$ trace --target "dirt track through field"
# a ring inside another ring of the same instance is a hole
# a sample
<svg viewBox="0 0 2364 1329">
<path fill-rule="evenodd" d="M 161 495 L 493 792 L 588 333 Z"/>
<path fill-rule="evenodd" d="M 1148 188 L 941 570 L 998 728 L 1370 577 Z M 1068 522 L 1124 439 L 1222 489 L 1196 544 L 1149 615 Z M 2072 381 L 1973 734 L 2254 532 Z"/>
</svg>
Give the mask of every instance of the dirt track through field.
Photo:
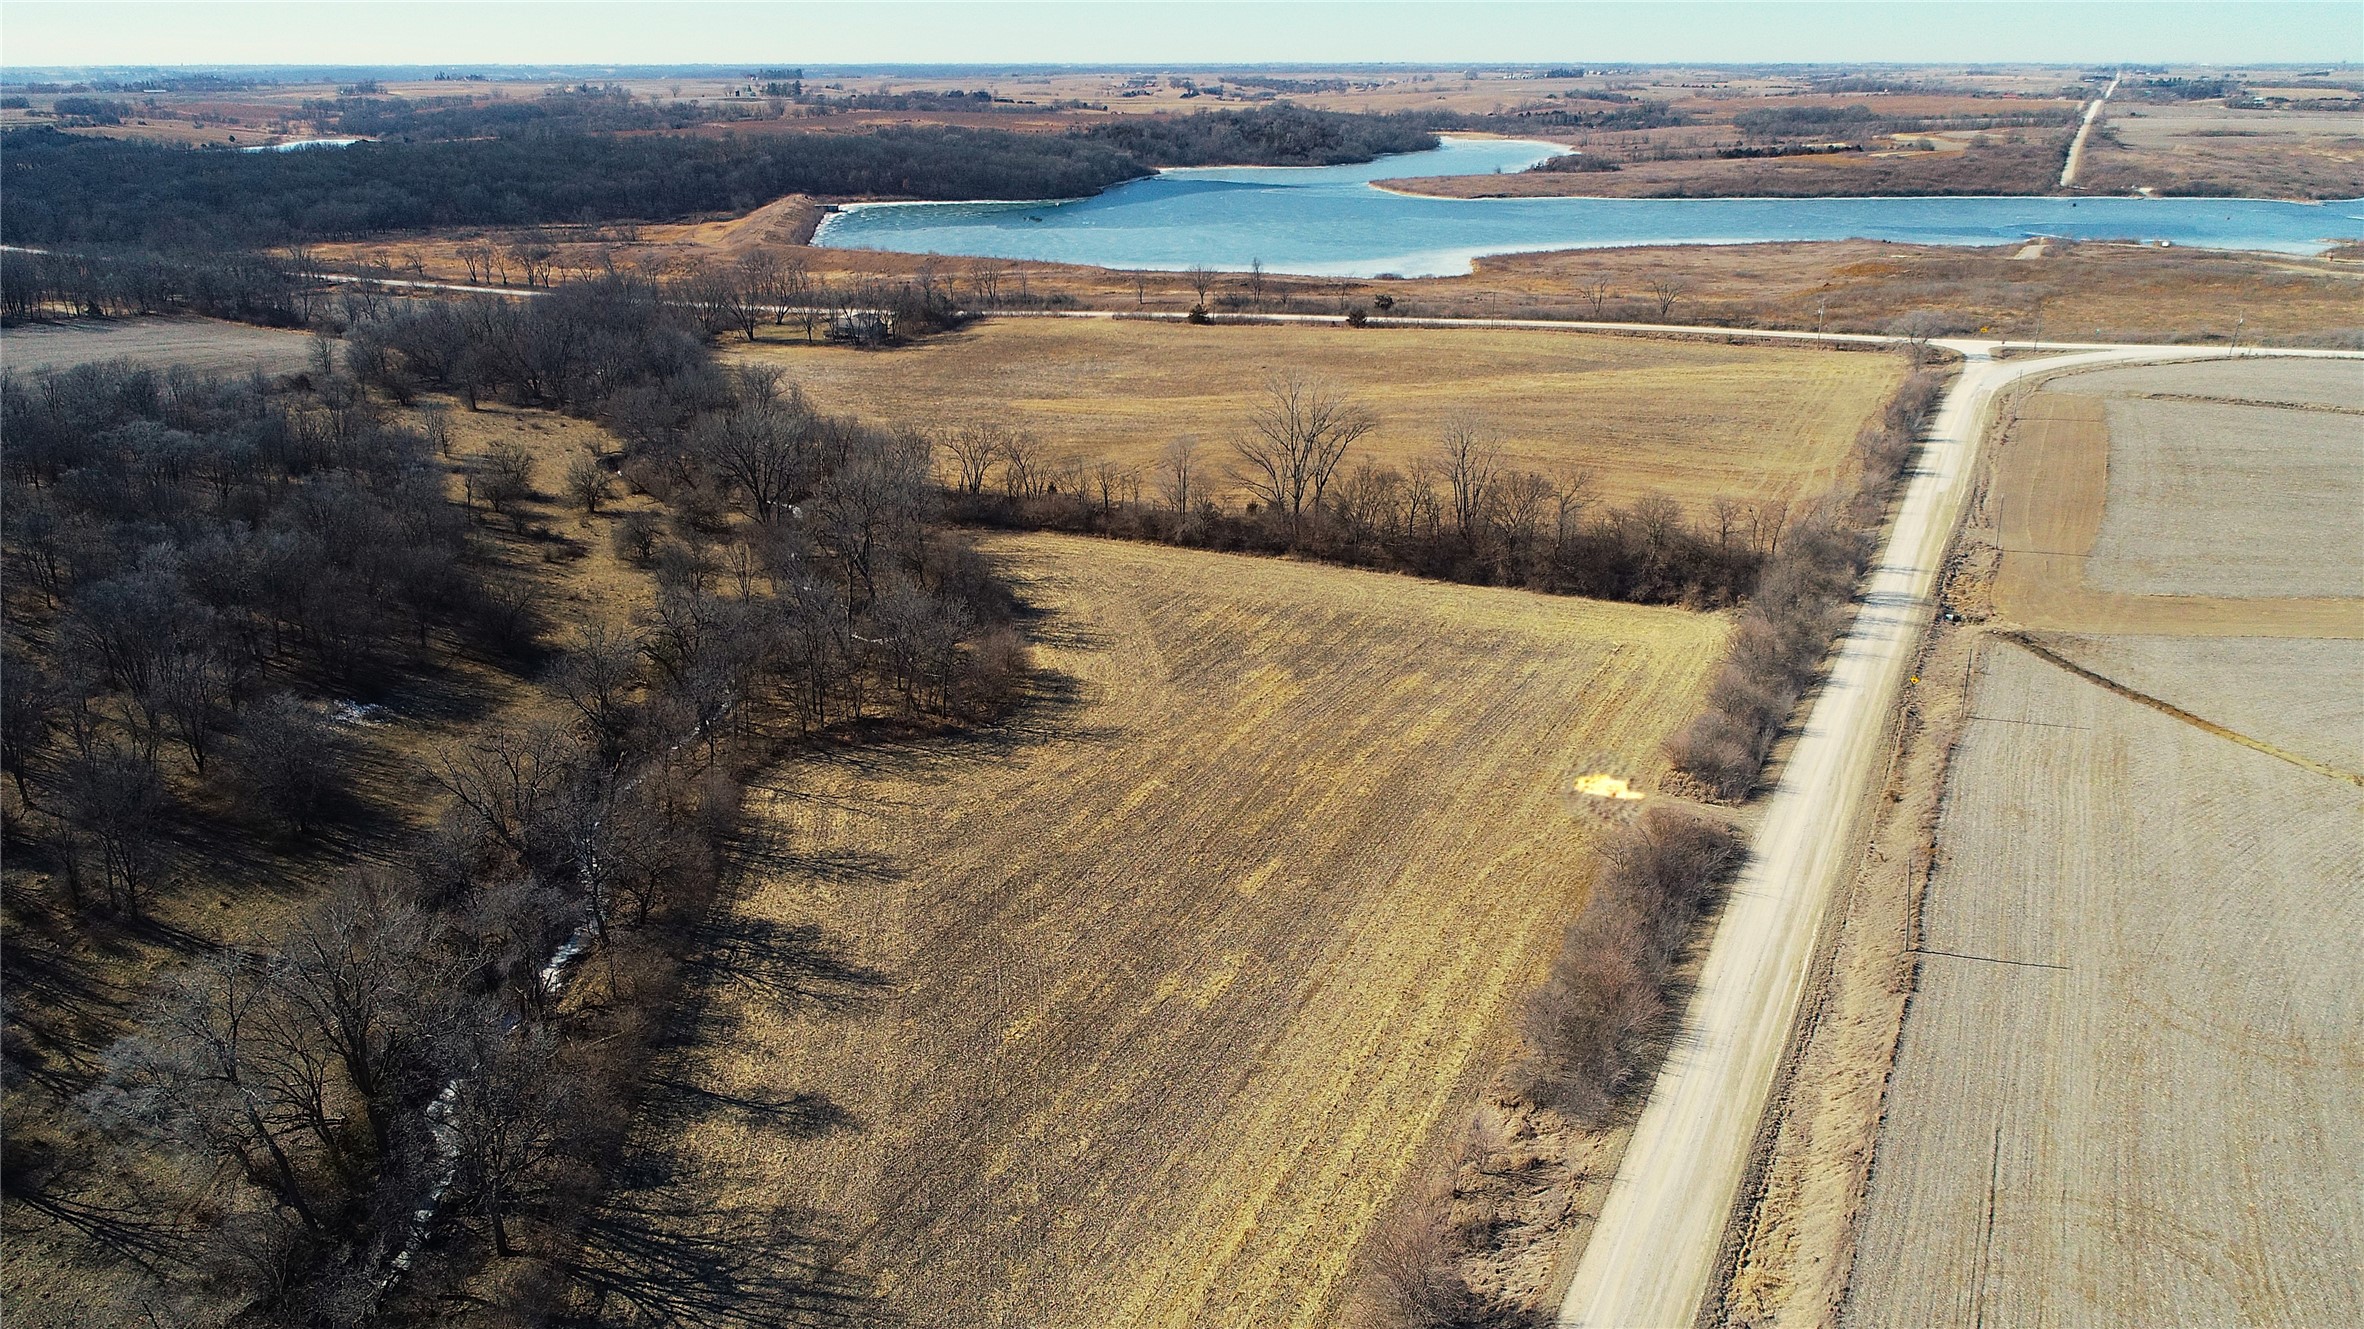
<svg viewBox="0 0 2364 1329">
<path fill-rule="evenodd" d="M 754 794 L 764 838 L 743 896 L 720 928 L 710 1007 L 663 1081 L 681 1087 L 645 1119 L 696 1179 L 670 1194 L 682 1210 L 731 1211 L 755 1195 L 792 1193 L 825 1206 L 814 1225 L 850 1239 L 859 1308 L 959 1328 L 1331 1326 L 1360 1236 L 1501 1050 L 1504 1003 L 1533 980 L 1587 886 L 1589 845 L 1625 804 L 1574 793 L 1576 777 L 1601 770 L 1653 785 L 1659 741 L 1691 711 L 1725 630 L 1720 619 L 1131 544 L 1042 536 L 989 540 L 1042 618 L 1044 697 L 1005 732 L 792 762 Z M 793 1117 L 730 1107 L 796 1101 Z"/>
</svg>

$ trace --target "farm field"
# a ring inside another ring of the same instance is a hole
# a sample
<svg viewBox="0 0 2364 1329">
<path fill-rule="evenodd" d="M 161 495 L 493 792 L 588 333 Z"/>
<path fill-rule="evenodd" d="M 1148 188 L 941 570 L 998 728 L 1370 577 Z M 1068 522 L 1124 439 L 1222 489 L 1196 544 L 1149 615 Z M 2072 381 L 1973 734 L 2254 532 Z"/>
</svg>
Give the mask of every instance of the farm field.
<svg viewBox="0 0 2364 1329">
<path fill-rule="evenodd" d="M 312 357 L 312 340 L 307 334 L 204 319 L 137 318 L 120 320 L 75 320 L 67 323 L 17 326 L 0 333 L 0 367 L 22 373 L 69 367 L 76 364 L 119 359 L 155 368 L 179 366 L 210 373 L 239 373 L 258 368 L 275 374 L 306 368 Z"/>
<path fill-rule="evenodd" d="M 2358 376 L 2350 364 L 2249 361 L 2193 368 L 2121 370 L 2066 379 L 2024 402 L 1996 465 L 2002 563 L 1993 588 L 1996 607 L 2007 619 L 2033 628 L 2243 636 L 2364 637 L 2364 575 L 2347 532 L 2364 497 L 2364 462 L 2351 443 L 2364 410 L 2353 404 Z M 2292 539 L 2299 529 L 2328 532 L 2322 539 Z"/>
<path fill-rule="evenodd" d="M 2028 401 L 2000 455 L 1988 509 L 2004 553 L 1989 628 L 1978 635 L 1919 920 L 1917 969 L 1860 1219 L 1841 1324 L 2331 1324 L 2364 1295 L 2364 1126 L 2349 1107 L 2364 1090 L 2364 1019 L 2352 998 L 2364 971 L 2364 653 L 2364 604 L 2352 595 L 2275 599 L 2278 586 L 2356 559 L 2358 510 L 2308 506 L 2325 473 L 2302 460 L 2327 454 L 2318 426 L 2352 422 L 2353 368 L 2246 361 L 2071 376 Z M 2021 558 L 2022 541 L 2109 532 L 2123 505 L 2152 510 L 2150 536 L 2128 523 L 2110 555 L 2160 576 L 2191 531 L 2220 530 L 2233 563 L 2262 563 L 2261 574 L 2208 586 L 2209 595 L 2138 595 L 2092 590 L 2077 558 Z M 2195 412 L 2242 412 L 2202 448 Z M 2270 541 L 2263 513 L 2284 514 Z"/>
<path fill-rule="evenodd" d="M 1919 988 L 1907 1020 L 1861 1233 L 1845 1324 L 2316 1325 L 2338 1322 L 2364 1295 L 2363 1127 L 2351 1106 L 2364 1091 L 2364 1021 L 2352 996 L 2364 976 L 2364 872 L 2357 854 L 2364 790 L 2228 742 L 2099 688 L 2019 648 L 1993 642 L 1983 655 L 1973 719 L 1955 753 L 1938 866 L 1924 907 Z"/>
<path fill-rule="evenodd" d="M 1340 1323 L 1359 1241 L 1432 1145 L 1457 1138 L 1470 1097 L 1505 1048 L 1504 1005 L 1536 979 L 1590 880 L 1589 846 L 1626 804 L 1574 793 L 1577 776 L 1605 772 L 1656 788 L 1660 741 L 1694 709 L 1726 629 L 1716 617 L 1429 583 L 1302 564 L 1055 535 L 985 539 L 1033 609 L 1042 694 L 1006 728 L 973 736 L 792 761 L 751 792 L 758 833 L 735 904 L 716 925 L 708 1000 L 663 1066 L 636 1146 L 673 1157 L 647 1191 L 620 1196 L 614 1228 L 666 1214 L 661 1235 L 591 1244 L 626 1287 L 653 1247 L 738 1245 L 720 1233 L 785 1191 L 827 1206 L 786 1226 L 749 1227 L 748 1265 L 803 1269 L 808 1246 L 836 1252 L 835 1273 L 775 1289 L 777 1303 L 865 1307 L 896 1323 L 957 1326 L 1325 1326 Z"/>
<path fill-rule="evenodd" d="M 1504 465 L 1556 476 L 1580 468 L 1590 472 L 1596 497 L 1623 504 L 1649 491 L 1665 492 L 1697 511 L 1713 500 L 1807 502 L 1842 480 L 1857 430 L 1898 384 L 1906 367 L 1898 356 L 1628 339 L 1552 332 L 1259 326 L 1200 327 L 1140 321 L 1003 319 L 887 356 L 796 342 L 760 344 L 739 354 L 780 368 L 826 409 L 941 431 L 979 420 L 1031 432 L 1054 454 L 1147 469 L 1177 436 L 1198 439 L 1201 464 L 1219 474 L 1231 463 L 1227 440 L 1244 432 L 1268 376 L 1285 371 L 1326 379 L 1346 388 L 1381 417 L 1382 424 L 1350 457 L 1407 468 L 1432 452 L 1455 416 L 1476 416 L 1497 440 Z"/>
</svg>

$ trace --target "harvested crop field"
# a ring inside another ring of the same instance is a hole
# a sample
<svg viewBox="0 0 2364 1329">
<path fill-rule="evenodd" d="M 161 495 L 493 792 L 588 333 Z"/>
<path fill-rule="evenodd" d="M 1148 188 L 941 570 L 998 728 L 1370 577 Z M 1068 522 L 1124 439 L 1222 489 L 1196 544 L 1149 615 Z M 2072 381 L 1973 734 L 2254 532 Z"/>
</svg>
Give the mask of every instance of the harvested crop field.
<svg viewBox="0 0 2364 1329">
<path fill-rule="evenodd" d="M 2245 598 L 2364 596 L 2364 558 L 2340 542 L 2293 542 L 2290 530 L 2330 530 L 2339 519 L 2364 510 L 2364 412 L 2350 414 L 2204 402 L 2115 399 L 2109 404 L 2110 496 L 2086 572 L 2087 584 L 2099 590 L 2138 595 L 2210 595 Z"/>
<path fill-rule="evenodd" d="M 2364 411 L 2349 404 L 2364 373 L 2347 361 L 2295 365 L 2254 359 L 2175 369 L 2124 370 L 2068 378 L 2023 402 L 2000 451 L 1996 482 L 2002 561 L 1993 592 L 1999 612 L 2024 626 L 2056 630 L 2241 636 L 2364 637 L 2364 558 L 2357 555 L 2354 516 L 2364 509 L 2364 451 L 2355 446 Z"/>
<path fill-rule="evenodd" d="M 2056 637 L 2045 643 L 2074 662 L 2121 685 L 2268 744 L 2347 771 L 2364 773 L 2364 640 L 2156 636 Z"/>
<path fill-rule="evenodd" d="M 0 332 L 0 366 L 18 373 L 60 369 L 86 363 L 120 360 L 151 367 L 185 366 L 209 372 L 237 373 L 259 368 L 268 373 L 293 372 L 310 364 L 313 340 L 305 333 L 202 319 L 135 318 L 119 320 L 84 320 L 13 327 Z"/>
<path fill-rule="evenodd" d="M 827 409 L 940 430 L 983 419 L 1031 432 L 1056 454 L 1145 468 L 1179 435 L 1198 438 L 1204 462 L 1225 466 L 1227 440 L 1245 431 L 1267 377 L 1282 371 L 1331 380 L 1358 395 L 1383 421 L 1357 455 L 1403 467 L 1433 451 L 1448 420 L 1464 414 L 1482 419 L 1508 465 L 1550 475 L 1586 468 L 1600 497 L 1620 504 L 1655 489 L 1696 507 L 1722 496 L 1742 502 L 1811 499 L 1840 481 L 1857 431 L 1899 382 L 1906 367 L 1899 356 L 1508 330 L 1183 325 L 1132 320 L 1001 319 L 891 354 L 771 342 L 741 353 L 779 366 Z"/>
<path fill-rule="evenodd" d="M 1942 805 L 1928 845 L 1910 997 L 1857 1232 L 1843 1323 L 1857 1326 L 2341 1324 L 2364 1292 L 2364 1037 L 2364 736 L 2364 600 L 2241 596 L 2131 596 L 2083 589 L 2074 559 L 2006 555 L 1993 597 L 2010 631 L 1971 628 L 1977 668 L 1926 704 L 1968 693 Z M 2152 526 L 2125 528 L 2129 561 L 2187 548 L 2190 530 L 2219 523 L 2235 547 L 2263 518 L 2256 490 L 2290 486 L 2292 469 L 2258 459 L 2323 452 L 2318 423 L 2352 421 L 2353 368 L 2239 361 L 2070 376 L 2027 403 L 1999 459 L 1988 509 L 2003 545 L 2090 539 L 2127 503 L 2152 510 Z M 2315 567 L 2358 562 L 2364 513 L 2288 495 L 2278 543 Z M 2247 411 L 2238 433 L 2177 449 L 2147 409 Z M 2173 488 L 2126 482 L 2180 451 L 2181 481 Z M 2079 631 L 2028 633 L 2031 617 Z M 2253 394 L 2282 406 L 2232 405 Z"/>
<path fill-rule="evenodd" d="M 794 762 L 769 773 L 752 795 L 762 837 L 735 905 L 717 925 L 707 1002 L 659 1080 L 640 1144 L 674 1161 L 601 1227 L 661 1233 L 591 1243 L 616 1287 L 639 1286 L 647 1252 L 703 1242 L 785 1275 L 766 1306 L 822 1305 L 920 1325 L 1208 1329 L 1338 1323 L 1358 1243 L 1441 1128 L 1450 1136 L 1503 1047 L 1505 1003 L 1534 980 L 1588 887 L 1590 845 L 1626 804 L 1577 795 L 1576 777 L 1603 771 L 1655 786 L 1660 741 L 1694 709 L 1726 629 L 1717 617 L 1437 584 L 1287 562 L 1058 536 L 986 539 L 1033 609 L 1041 694 L 1004 730 Z M 749 1218 L 783 1195 L 818 1207 L 782 1225 Z"/>
<path fill-rule="evenodd" d="M 1994 642 L 1983 654 L 1971 721 L 1956 754 L 1922 926 L 1919 986 L 1905 1028 L 1862 1227 L 1848 1325 L 2324 1325 L 2344 1322 L 2364 1296 L 2364 1117 L 2364 1010 L 2353 997 L 2364 976 L 2363 789 L 2237 745 L 2089 683 L 2017 647 Z"/>
</svg>

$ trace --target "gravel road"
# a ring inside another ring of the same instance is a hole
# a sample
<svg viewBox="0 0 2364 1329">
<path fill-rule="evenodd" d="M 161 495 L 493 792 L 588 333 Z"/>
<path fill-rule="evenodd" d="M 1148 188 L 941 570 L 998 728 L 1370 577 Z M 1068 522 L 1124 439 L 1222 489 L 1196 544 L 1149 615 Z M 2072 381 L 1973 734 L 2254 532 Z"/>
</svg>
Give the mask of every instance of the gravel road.
<svg viewBox="0 0 2364 1329">
<path fill-rule="evenodd" d="M 2023 378 L 2080 368 L 2224 355 L 2212 349 L 2129 346 L 2063 356 L 1994 361 L 1994 343 L 1947 342 L 1969 358 L 1938 414 L 1886 547 L 1865 588 L 1858 614 L 1769 801 L 1752 856 L 1717 927 L 1682 1034 L 1655 1085 L 1560 1312 L 1560 1326 L 1689 1327 L 1699 1308 L 1808 974 L 1815 939 L 1834 887 L 1857 855 L 1853 818 L 1877 772 L 1887 717 L 1931 606 L 1933 581 L 1965 500 L 1971 468 L 1995 393 Z"/>
</svg>

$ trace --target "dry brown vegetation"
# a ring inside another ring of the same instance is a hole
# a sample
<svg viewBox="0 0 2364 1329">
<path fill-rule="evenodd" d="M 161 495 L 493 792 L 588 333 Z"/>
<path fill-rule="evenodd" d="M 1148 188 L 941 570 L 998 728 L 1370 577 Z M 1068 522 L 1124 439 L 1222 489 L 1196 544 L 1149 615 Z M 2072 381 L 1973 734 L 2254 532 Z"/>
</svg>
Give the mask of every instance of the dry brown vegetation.
<svg viewBox="0 0 2364 1329">
<path fill-rule="evenodd" d="M 1851 242 L 1616 248 L 1481 257 L 1467 276 L 1402 280 L 1266 278 L 1265 309 L 1343 315 L 1387 296 L 1393 313 L 1416 316 L 1557 318 L 1946 335 L 1984 333 L 2011 338 L 2226 341 L 2236 336 L 2287 344 L 2350 344 L 2364 333 L 2356 308 L 2364 290 L 2364 258 L 2334 255 L 2313 258 L 2099 243 L 1972 248 Z M 865 251 L 798 248 L 776 251 L 820 280 L 846 285 L 931 271 L 973 299 L 982 282 L 1034 306 L 1186 313 L 1199 299 L 1187 274 L 1125 272 L 1054 264 L 932 258 Z M 761 214 L 667 234 L 649 226 L 631 241 L 612 231 L 551 230 L 562 271 L 681 271 L 731 261 L 743 251 L 734 238 L 740 225 L 768 225 Z M 319 256 L 394 275 L 464 282 L 469 274 L 455 252 L 477 236 L 322 245 Z M 1248 312 L 1254 307 L 1243 274 L 1215 274 L 1211 294 L 1223 312 Z M 502 248 L 518 238 L 495 234 L 488 241 Z"/>
<path fill-rule="evenodd" d="M 341 357 L 382 400 L 340 370 L 219 381 L 112 365 L 8 384 L 6 729 L 9 947 L 7 1265 L 13 1315 L 37 1323 L 291 1324 L 443 1321 L 459 1303 L 487 1324 L 539 1323 L 553 1302 L 610 1290 L 569 1276 L 609 1171 L 650 1044 L 682 986 L 681 929 L 703 914 L 720 844 L 738 823 L 738 774 L 785 749 L 967 722 L 991 713 L 1022 661 L 1001 588 L 967 546 L 933 528 L 924 448 L 813 414 L 764 375 L 723 375 L 666 310 L 612 287 L 522 307 L 495 301 L 417 335 L 440 310 L 384 311 Z M 597 424 L 499 404 L 497 397 L 596 411 L 627 387 L 670 395 L 681 415 L 639 422 L 631 448 Z M 469 411 L 421 392 L 448 379 L 411 353 L 466 356 Z M 610 468 L 628 452 L 640 497 L 619 497 Z"/>
<path fill-rule="evenodd" d="M 218 738 L 209 778 L 178 744 L 160 748 L 163 796 L 147 848 L 156 870 L 141 893 L 116 910 L 77 908 L 70 887 L 72 847 L 50 837 L 64 806 L 46 780 L 66 755 L 30 752 L 35 805 L 8 790 L 10 1204 L 5 1279 L 12 1320 L 34 1326 L 136 1321 L 142 1313 L 190 1323 L 212 1323 L 236 1302 L 215 1302 L 221 1280 L 237 1286 L 235 1243 L 207 1247 L 199 1217 L 161 1201 L 190 1183 L 167 1156 L 122 1156 L 92 1134 L 76 1103 L 174 978 L 224 947 L 268 955 L 337 892 L 356 867 L 397 861 L 436 826 L 451 796 L 433 777 L 435 755 L 560 721 L 569 707 L 522 664 L 437 634 L 436 646 L 397 685 L 314 677 L 300 662 L 281 662 L 315 717 L 301 730 L 320 750 L 293 774 L 319 785 L 298 800 L 267 784 L 275 769 L 244 757 L 253 727 Z M 424 408 L 387 417 L 395 426 L 437 425 L 450 439 L 436 466 L 455 506 L 489 455 L 504 450 L 525 460 L 528 488 L 507 519 L 479 504 L 466 504 L 482 576 L 529 591 L 534 611 L 576 624 L 624 624 L 649 595 L 649 574 L 624 564 L 549 497 L 557 473 L 588 445 L 612 449 L 613 440 L 590 424 L 498 408 L 478 414 Z M 17 647 L 60 631 L 33 578 L 13 564 L 10 606 L 12 705 L 29 685 Z M 314 825 L 290 824 L 287 815 L 307 806 Z M 93 710 L 105 717 L 121 699 L 101 696 Z M 11 559 L 25 552 L 12 529 Z"/>
<path fill-rule="evenodd" d="M 1203 327 L 1136 321 L 1000 319 L 884 357 L 787 339 L 741 350 L 740 357 L 781 368 L 821 404 L 867 418 L 913 422 L 942 435 L 984 422 L 1032 435 L 1046 461 L 1114 462 L 1154 485 L 1158 459 L 1178 437 L 1196 438 L 1216 493 L 1232 491 L 1229 439 L 1244 435 L 1269 379 L 1284 372 L 1319 378 L 1353 394 L 1381 423 L 1356 449 L 1355 460 L 1407 468 L 1434 453 L 1456 422 L 1477 422 L 1503 465 L 1554 476 L 1582 468 L 1597 499 L 1622 504 L 1658 491 L 1701 513 L 1716 500 L 1803 505 L 1840 483 L 1856 430 L 1893 388 L 1902 371 L 1895 357 L 1519 331 L 1368 329 L 1286 326 Z"/>
<path fill-rule="evenodd" d="M 1723 626 L 1714 618 L 1106 541 L 1033 535 L 985 542 L 1035 610 L 1042 691 L 1009 726 L 970 739 L 792 762 L 762 780 L 743 883 L 715 931 L 711 997 L 659 1080 L 679 1086 L 644 1123 L 642 1148 L 673 1152 L 678 1181 L 633 1203 L 678 1208 L 690 1234 L 788 1188 L 823 1208 L 795 1229 L 807 1239 L 843 1238 L 845 1286 L 918 1324 L 1324 1325 L 1336 1322 L 1358 1245 L 1504 1053 L 1503 1012 L 1538 976 L 1558 932 L 1586 895 L 1604 806 L 1572 791 L 1575 776 L 1607 769 L 1654 787 L 1659 740 L 1694 701 Z"/>
<path fill-rule="evenodd" d="M 312 362 L 319 354 L 304 333 L 202 319 L 126 319 L 122 320 L 79 320 L 60 324 L 15 326 L 0 332 L 0 367 L 23 373 L 63 368 L 78 364 L 116 360 L 157 368 L 176 365 L 207 372 L 236 373 L 259 369 L 268 374 L 294 373 Z"/>
<path fill-rule="evenodd" d="M 2124 193 L 2143 188 L 2166 194 L 2221 194 L 2309 199 L 2353 199 L 2364 195 L 2364 110 L 2350 97 L 2342 110 L 2237 109 L 2217 103 L 2111 105 L 2089 142 L 2077 183 L 2083 191 Z"/>
</svg>

